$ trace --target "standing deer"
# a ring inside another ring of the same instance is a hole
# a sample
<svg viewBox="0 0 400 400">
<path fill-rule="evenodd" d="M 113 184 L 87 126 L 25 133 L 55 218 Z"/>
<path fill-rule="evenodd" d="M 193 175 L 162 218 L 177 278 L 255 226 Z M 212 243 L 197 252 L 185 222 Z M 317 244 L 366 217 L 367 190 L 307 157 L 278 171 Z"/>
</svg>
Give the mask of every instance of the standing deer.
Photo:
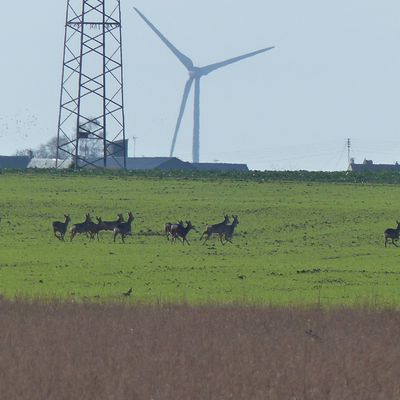
<svg viewBox="0 0 400 400">
<path fill-rule="evenodd" d="M 183 221 L 181 220 L 176 224 L 174 224 L 169 222 L 165 223 L 164 231 L 168 241 L 169 239 L 169 237 L 173 235 L 171 235 L 171 230 L 173 226 L 178 225 L 183 225 Z"/>
<path fill-rule="evenodd" d="M 225 231 L 224 236 L 226 243 L 228 240 L 231 244 L 232 243 L 231 239 L 232 239 L 234 231 L 237 225 L 239 224 L 238 217 L 237 215 L 232 215 L 233 221 L 231 225 L 227 225 L 226 227 L 226 231 Z"/>
<path fill-rule="evenodd" d="M 86 218 L 84 222 L 75 224 L 71 227 L 70 234 L 70 240 L 72 241 L 74 237 L 78 234 L 84 233 L 88 234 L 89 232 L 90 224 L 93 223 L 91 217 L 89 213 L 87 215 L 86 213 Z"/>
<path fill-rule="evenodd" d="M 191 224 L 191 221 L 186 221 L 186 227 L 183 226 L 183 224 L 172 224 L 171 229 L 172 243 L 175 243 L 177 238 L 182 238 L 182 242 L 184 246 L 185 240 L 188 245 L 190 245 L 190 244 L 186 237 L 192 228 L 193 229 L 195 230 L 195 226 Z"/>
<path fill-rule="evenodd" d="M 203 244 L 214 235 L 218 234 L 221 242 L 222 244 L 222 238 L 226 230 L 226 228 L 230 221 L 228 215 L 225 215 L 224 221 L 220 223 L 212 225 L 208 225 L 206 229 L 203 233 L 200 239 L 201 241 L 203 238 L 205 234 L 207 236 L 206 237 L 203 243 Z"/>
<path fill-rule="evenodd" d="M 122 214 L 117 214 L 117 220 L 113 221 L 102 221 L 102 229 L 100 230 L 106 230 L 113 231 L 114 229 L 119 223 L 124 222 L 124 218 Z"/>
<path fill-rule="evenodd" d="M 388 239 L 391 239 L 393 246 L 394 244 L 397 248 L 397 245 L 394 241 L 399 239 L 400 231 L 400 222 L 398 221 L 396 221 L 397 225 L 397 229 L 389 228 L 384 231 L 385 245 L 386 248 L 387 244 Z"/>
<path fill-rule="evenodd" d="M 116 237 L 117 235 L 121 235 L 122 241 L 124 244 L 124 238 L 129 235 L 130 236 L 132 235 L 131 228 L 132 221 L 134 220 L 134 217 L 131 211 L 128 214 L 128 218 L 127 222 L 121 222 L 117 224 L 113 231 L 114 233 L 114 242 L 116 241 Z"/>
<path fill-rule="evenodd" d="M 93 239 L 96 235 L 99 242 L 99 237 L 98 233 L 102 230 L 104 230 L 103 222 L 101 218 L 102 217 L 96 217 L 98 223 L 90 222 L 88 225 L 88 232 L 90 236 L 90 239 Z"/>
<path fill-rule="evenodd" d="M 64 241 L 65 234 L 67 230 L 68 225 L 71 220 L 70 216 L 68 215 L 64 215 L 65 219 L 65 222 L 55 221 L 52 224 L 55 237 L 59 239 L 60 240 Z M 58 233 L 59 235 L 56 234 Z"/>
</svg>

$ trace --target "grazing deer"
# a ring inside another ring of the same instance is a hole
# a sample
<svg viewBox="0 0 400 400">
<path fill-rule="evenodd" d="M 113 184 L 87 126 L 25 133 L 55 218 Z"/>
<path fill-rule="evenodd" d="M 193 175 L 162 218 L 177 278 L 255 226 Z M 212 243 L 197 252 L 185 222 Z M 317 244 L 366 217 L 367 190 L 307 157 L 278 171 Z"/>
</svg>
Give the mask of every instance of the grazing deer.
<svg viewBox="0 0 400 400">
<path fill-rule="evenodd" d="M 203 233 L 200 239 L 201 241 L 203 238 L 205 234 L 207 236 L 206 237 L 203 243 L 203 244 L 214 235 L 218 234 L 221 242 L 222 244 L 222 238 L 226 231 L 226 228 L 230 221 L 228 215 L 225 215 L 224 221 L 220 223 L 212 225 L 208 225 L 206 229 Z"/>
<path fill-rule="evenodd" d="M 400 222 L 398 221 L 396 221 L 397 225 L 397 229 L 389 228 L 384 231 L 385 245 L 386 248 L 387 244 L 388 239 L 391 239 L 393 245 L 394 244 L 397 248 L 397 244 L 394 241 L 399 239 L 400 229 Z"/>
<path fill-rule="evenodd" d="M 164 231 L 168 241 L 169 239 L 169 237 L 173 235 L 171 235 L 171 230 L 173 226 L 178 225 L 183 225 L 183 221 L 181 220 L 176 224 L 174 224 L 169 222 L 165 223 Z"/>
<path fill-rule="evenodd" d="M 128 214 L 128 218 L 127 222 L 121 222 L 117 224 L 113 231 L 114 233 L 114 242 L 116 241 L 116 237 L 117 235 L 121 235 L 122 241 L 124 244 L 124 238 L 129 235 L 130 236 L 132 235 L 131 228 L 132 221 L 134 220 L 134 217 L 131 211 Z"/>
<path fill-rule="evenodd" d="M 188 245 L 190 245 L 190 244 L 186 237 L 192 228 L 193 229 L 195 230 L 195 226 L 191 225 L 191 221 L 186 221 L 186 227 L 183 226 L 183 224 L 172 224 L 171 229 L 172 243 L 175 243 L 177 238 L 182 238 L 182 242 L 184 246 L 185 240 Z"/>
<path fill-rule="evenodd" d="M 232 215 L 233 221 L 231 225 L 227 225 L 226 227 L 226 231 L 225 231 L 224 236 L 226 243 L 228 240 L 231 244 L 232 243 L 231 239 L 232 239 L 234 231 L 237 225 L 239 224 L 238 217 L 237 215 Z"/>
<path fill-rule="evenodd" d="M 65 234 L 67 230 L 68 225 L 71 220 L 70 216 L 68 215 L 64 215 L 65 219 L 65 222 L 55 221 L 52 224 L 55 237 L 59 239 L 60 240 L 64 241 Z"/>
<path fill-rule="evenodd" d="M 70 234 L 70 240 L 72 241 L 74 237 L 78 234 L 84 233 L 88 234 L 89 232 L 89 228 L 92 222 L 92 220 L 90 214 L 86 214 L 86 218 L 84 222 L 75 224 L 71 227 Z"/>
</svg>

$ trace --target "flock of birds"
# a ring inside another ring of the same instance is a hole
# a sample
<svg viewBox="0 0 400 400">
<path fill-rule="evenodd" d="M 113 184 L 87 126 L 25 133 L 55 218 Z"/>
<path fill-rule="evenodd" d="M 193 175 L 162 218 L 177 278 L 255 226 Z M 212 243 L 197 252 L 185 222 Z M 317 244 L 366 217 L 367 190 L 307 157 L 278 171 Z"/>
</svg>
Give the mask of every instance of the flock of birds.
<svg viewBox="0 0 400 400">
<path fill-rule="evenodd" d="M 84 234 L 92 239 L 96 237 L 99 241 L 99 232 L 104 231 L 112 231 L 114 243 L 119 235 L 123 243 L 125 243 L 125 238 L 132 235 L 132 223 L 134 219 L 133 213 L 129 211 L 127 221 L 124 220 L 123 214 L 118 214 L 116 220 L 112 221 L 103 221 L 101 217 L 96 217 L 97 223 L 93 222 L 89 212 L 86 216 L 85 220 L 80 223 L 73 224 L 69 231 L 70 237 L 71 242 L 77 234 Z M 204 239 L 203 244 L 207 242 L 212 236 L 218 236 L 223 245 L 228 242 L 232 243 L 232 238 L 236 227 L 239 223 L 237 215 L 232 215 L 233 220 L 231 224 L 229 215 L 225 215 L 224 220 L 216 224 L 208 225 L 202 235 L 200 241 Z M 164 232 L 168 240 L 174 243 L 179 240 L 184 244 L 190 244 L 187 238 L 188 233 L 192 230 L 197 231 L 194 225 L 189 221 L 179 221 L 176 223 L 167 222 L 164 227 Z M 64 222 L 55 220 L 52 224 L 55 237 L 60 240 L 64 241 L 67 233 L 68 226 L 71 221 L 70 215 L 64 214 L 65 219 Z"/>
</svg>

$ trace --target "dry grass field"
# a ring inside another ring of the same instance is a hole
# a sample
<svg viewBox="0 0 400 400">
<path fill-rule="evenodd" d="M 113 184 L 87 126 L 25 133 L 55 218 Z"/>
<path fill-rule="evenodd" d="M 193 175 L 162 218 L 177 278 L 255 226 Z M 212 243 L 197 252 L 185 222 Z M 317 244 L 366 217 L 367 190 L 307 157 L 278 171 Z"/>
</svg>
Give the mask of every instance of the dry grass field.
<svg viewBox="0 0 400 400">
<path fill-rule="evenodd" d="M 340 309 L 330 310 L 232 306 L 145 305 L 105 304 L 10 301 L 1 299 L 0 307 L 0 398 L 9 400 L 78 399 L 152 399 L 157 400 L 204 399 L 305 399 L 370 400 L 400 398 L 400 348 L 399 344 L 400 312 L 385 310 Z"/>
</svg>

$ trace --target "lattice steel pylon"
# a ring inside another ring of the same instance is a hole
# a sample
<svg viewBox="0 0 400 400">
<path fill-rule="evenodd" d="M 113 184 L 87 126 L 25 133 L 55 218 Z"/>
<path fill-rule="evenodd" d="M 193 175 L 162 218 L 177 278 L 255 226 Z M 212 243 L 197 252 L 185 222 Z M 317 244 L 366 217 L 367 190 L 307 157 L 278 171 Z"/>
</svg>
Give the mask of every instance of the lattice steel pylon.
<svg viewBox="0 0 400 400">
<path fill-rule="evenodd" d="M 64 45 L 62 78 L 58 127 L 56 165 L 58 169 L 68 160 L 73 160 L 75 170 L 90 166 L 107 168 L 107 162 L 112 158 L 119 167 L 126 168 L 127 144 L 125 137 L 125 128 L 123 86 L 121 17 L 120 0 L 67 0 L 67 6 Z"/>
</svg>

